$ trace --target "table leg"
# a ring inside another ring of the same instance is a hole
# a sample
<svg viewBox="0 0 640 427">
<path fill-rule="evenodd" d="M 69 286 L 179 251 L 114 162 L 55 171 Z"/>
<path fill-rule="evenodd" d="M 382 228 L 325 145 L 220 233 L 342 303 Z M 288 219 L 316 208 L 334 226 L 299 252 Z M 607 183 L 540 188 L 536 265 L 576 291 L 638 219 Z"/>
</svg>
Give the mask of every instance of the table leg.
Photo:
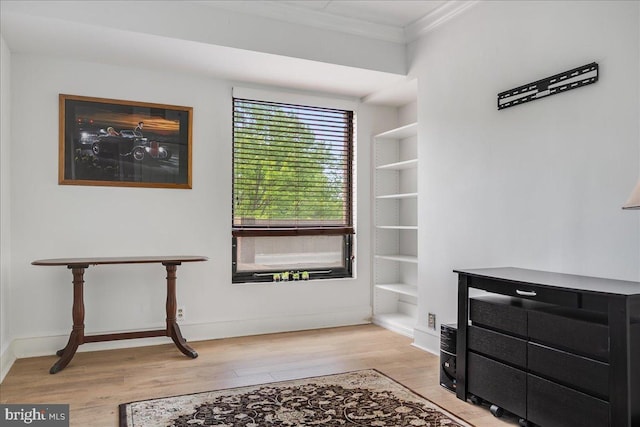
<svg viewBox="0 0 640 427">
<path fill-rule="evenodd" d="M 167 271 L 167 288 L 166 311 L 166 335 L 171 338 L 180 351 L 187 356 L 194 358 L 198 356 L 197 352 L 187 345 L 185 340 L 182 335 L 176 320 L 177 305 L 176 292 L 176 276 L 177 264 L 164 264 Z"/>
<path fill-rule="evenodd" d="M 84 340 L 84 315 L 85 317 L 83 297 L 84 271 L 89 266 L 73 266 L 75 267 L 68 267 L 72 270 L 74 291 L 73 296 L 73 306 L 72 310 L 73 326 L 67 345 L 56 353 L 61 358 L 50 368 L 50 374 L 54 374 L 65 368 L 74 356 L 79 345 L 83 344 Z"/>
<path fill-rule="evenodd" d="M 458 284 L 458 310 L 456 355 L 456 394 L 459 399 L 467 401 L 467 344 L 469 297 L 469 280 L 467 276 L 459 275 Z"/>
</svg>

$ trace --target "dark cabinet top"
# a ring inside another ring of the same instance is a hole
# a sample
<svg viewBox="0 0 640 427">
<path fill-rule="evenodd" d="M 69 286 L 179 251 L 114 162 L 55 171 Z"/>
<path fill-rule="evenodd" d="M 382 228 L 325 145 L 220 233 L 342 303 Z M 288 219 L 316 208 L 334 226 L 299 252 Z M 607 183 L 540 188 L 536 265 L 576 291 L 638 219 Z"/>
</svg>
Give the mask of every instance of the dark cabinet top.
<svg viewBox="0 0 640 427">
<path fill-rule="evenodd" d="M 640 295 L 640 282 L 619 280 L 542 271 L 525 269 L 510 267 L 502 267 L 498 268 L 466 269 L 457 269 L 453 272 L 473 277 L 491 279 L 516 283 L 535 285 L 552 288 L 569 289 L 580 291 L 597 293 L 621 295 L 625 296 Z"/>
</svg>

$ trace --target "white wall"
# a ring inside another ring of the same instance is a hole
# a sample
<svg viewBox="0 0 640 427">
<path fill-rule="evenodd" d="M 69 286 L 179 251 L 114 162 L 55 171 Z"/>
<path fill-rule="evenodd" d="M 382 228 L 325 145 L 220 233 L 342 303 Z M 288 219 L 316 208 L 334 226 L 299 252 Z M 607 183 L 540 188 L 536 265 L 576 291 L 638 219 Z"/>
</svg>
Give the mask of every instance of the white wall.
<svg viewBox="0 0 640 427">
<path fill-rule="evenodd" d="M 10 134 L 10 53 L 4 40 L 0 35 L 0 175 L 0 379 L 3 378 L 13 361 L 13 355 L 8 351 L 13 336 L 10 330 L 8 313 L 9 309 L 11 259 L 10 242 L 11 238 L 10 219 Z"/>
<path fill-rule="evenodd" d="M 456 321 L 456 278 L 451 269 L 511 265 L 521 267 L 634 280 L 640 280 L 640 225 L 636 213 L 619 210 L 640 173 L 640 10 L 639 2 L 481 2 L 409 46 L 411 76 L 419 78 L 419 102 L 398 112 L 361 105 L 358 116 L 358 230 L 370 230 L 370 136 L 417 115 L 419 124 L 420 251 L 420 326 L 426 326 L 426 312 L 436 312 L 438 323 Z M 186 307 L 185 336 L 191 340 L 361 322 L 370 316 L 370 240 L 367 232 L 357 233 L 357 279 L 281 285 L 231 285 L 230 253 L 231 175 L 231 82 L 178 72 L 157 71 L 23 54 L 9 55 L 2 41 L 2 136 L 1 143 L 2 211 L 2 306 L 0 354 L 5 354 L 7 337 L 14 339 L 13 351 L 19 356 L 51 354 L 63 345 L 71 326 L 71 275 L 66 269 L 30 266 L 32 260 L 52 257 L 175 254 L 203 254 L 212 258 L 208 263 L 183 265 L 178 271 L 178 301 Z M 62 93 L 194 106 L 194 188 L 187 190 L 61 186 L 57 185 L 57 95 Z M 86 333 L 157 327 L 164 323 L 164 271 L 158 266 L 90 267 L 85 276 Z M 496 111 L 496 93 L 592 61 L 600 63 L 601 80 L 594 85 L 502 111 Z M 437 350 L 437 335 L 418 331 L 416 345 Z M 404 62 L 389 67 L 404 70 Z M 362 45 L 354 41 L 347 50 Z M 86 345 L 83 350 L 102 346 Z"/>
<path fill-rule="evenodd" d="M 639 175 L 640 140 L 638 122 L 640 115 L 639 2 L 588 1 L 520 2 L 481 2 L 410 46 L 411 74 L 419 77 L 418 112 L 421 168 L 419 172 L 421 226 L 419 251 L 424 261 L 420 266 L 420 327 L 425 329 L 416 339 L 416 343 L 437 350 L 437 338 L 426 331 L 426 314 L 433 311 L 441 323 L 456 321 L 457 278 L 451 269 L 508 266 L 631 280 L 640 280 L 640 230 L 637 213 L 620 210 Z M 600 79 L 596 84 L 500 111 L 496 107 L 497 93 L 594 61 L 600 64 Z"/>
<path fill-rule="evenodd" d="M 13 293 L 11 297 L 11 315 L 16 355 L 51 354 L 65 342 L 71 327 L 71 273 L 64 267 L 37 267 L 29 264 L 36 259 L 53 257 L 200 254 L 211 258 L 207 263 L 185 264 L 178 268 L 178 303 L 187 309 L 182 333 L 190 340 L 368 322 L 370 314 L 370 242 L 368 233 L 357 233 L 357 279 L 314 281 L 292 284 L 270 285 L 259 284 L 231 285 L 231 98 L 232 83 L 190 75 L 74 61 L 40 56 L 12 54 L 12 185 L 11 212 Z M 193 107 L 193 190 L 68 186 L 58 185 L 58 93 L 133 100 Z M 90 267 L 85 274 L 86 333 L 162 327 L 164 323 L 165 273 L 160 265 Z M 368 230 L 370 226 L 369 195 L 370 136 L 394 116 L 385 109 L 362 105 L 358 112 L 358 161 L 362 166 L 358 171 L 358 229 Z M 85 350 L 101 346 L 96 344 L 80 347 Z M 141 343 L 148 344 L 159 341 L 152 338 Z"/>
</svg>

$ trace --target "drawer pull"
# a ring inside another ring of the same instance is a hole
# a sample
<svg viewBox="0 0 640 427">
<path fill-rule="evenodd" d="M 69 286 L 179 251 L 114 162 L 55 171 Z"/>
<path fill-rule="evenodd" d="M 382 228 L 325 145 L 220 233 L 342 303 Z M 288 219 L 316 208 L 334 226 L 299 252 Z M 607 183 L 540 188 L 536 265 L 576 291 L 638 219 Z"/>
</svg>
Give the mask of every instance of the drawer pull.
<svg viewBox="0 0 640 427">
<path fill-rule="evenodd" d="M 534 291 L 528 291 L 520 290 L 516 290 L 516 293 L 521 296 L 533 297 L 537 296 L 537 293 Z"/>
</svg>

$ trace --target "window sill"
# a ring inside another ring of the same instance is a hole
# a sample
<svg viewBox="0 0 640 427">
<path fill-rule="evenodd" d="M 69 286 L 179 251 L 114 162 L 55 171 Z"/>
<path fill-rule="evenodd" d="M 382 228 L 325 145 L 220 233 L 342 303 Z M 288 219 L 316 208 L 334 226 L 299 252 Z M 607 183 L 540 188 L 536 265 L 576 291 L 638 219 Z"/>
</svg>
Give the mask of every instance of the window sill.
<svg viewBox="0 0 640 427">
<path fill-rule="evenodd" d="M 328 283 L 342 281 L 355 281 L 357 277 L 343 277 L 339 278 L 335 278 L 315 279 L 292 281 L 294 280 L 276 282 L 272 281 L 256 282 L 232 282 L 233 286 L 258 285 L 289 286 L 299 286 L 307 284 Z"/>
</svg>

